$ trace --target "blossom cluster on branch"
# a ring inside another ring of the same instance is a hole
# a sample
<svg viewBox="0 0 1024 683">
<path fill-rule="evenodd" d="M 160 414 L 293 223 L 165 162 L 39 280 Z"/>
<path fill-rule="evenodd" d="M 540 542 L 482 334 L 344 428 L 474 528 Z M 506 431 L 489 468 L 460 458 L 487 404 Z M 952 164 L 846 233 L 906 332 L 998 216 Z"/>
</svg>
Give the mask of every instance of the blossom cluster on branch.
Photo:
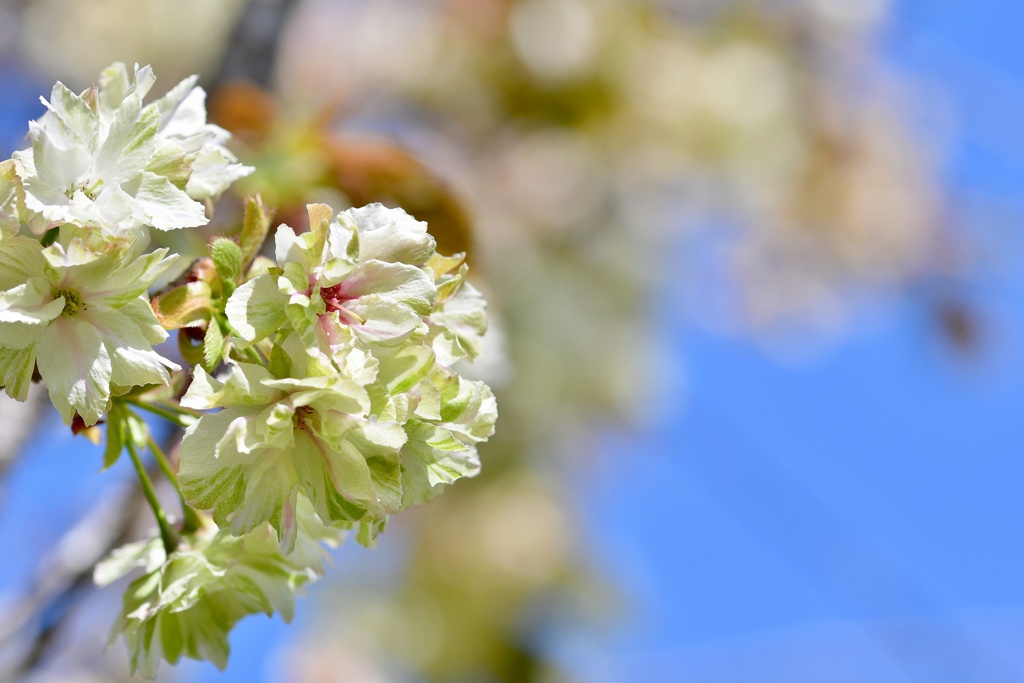
<svg viewBox="0 0 1024 683">
<path fill-rule="evenodd" d="M 258 197 L 249 198 L 237 237 L 215 237 L 182 277 L 151 299 L 149 290 L 179 257 L 165 248 L 149 250 L 151 232 L 205 226 L 212 203 L 231 183 L 252 171 L 227 150 L 228 132 L 206 121 L 205 95 L 193 76 L 150 104 L 143 102 L 155 79 L 150 69 L 115 64 L 103 72 L 97 85 L 78 95 L 56 83 L 41 118 L 29 123 L 31 145 L 0 165 L 0 384 L 10 396 L 24 401 L 31 381 L 41 380 L 65 423 L 80 429 L 106 423 L 105 467 L 127 450 L 158 523 L 152 539 L 124 547 L 97 568 L 96 581 L 104 585 L 138 568 L 144 573 L 129 586 L 112 637 L 124 636 L 133 668 L 154 676 L 159 662 L 187 656 L 227 665 L 227 633 L 240 618 L 259 611 L 291 618 L 295 592 L 323 571 L 324 549 L 351 529 L 365 546 L 373 543 L 392 514 L 431 499 L 450 483 L 480 471 L 476 445 L 493 434 L 496 402 L 487 384 L 461 378 L 454 364 L 478 356 L 486 323 L 484 298 L 468 281 L 463 256 L 438 255 L 426 225 L 404 212 L 377 204 L 336 213 L 326 205 L 310 204 L 308 232 L 281 225 L 273 236 L 274 259 L 261 255 L 271 219 Z M 184 429 L 176 471 L 136 411 L 148 411 Z M 147 449 L 181 496 L 180 520 L 164 512 L 140 454 Z M 178 354 L 155 348 L 178 329 Z"/>
</svg>

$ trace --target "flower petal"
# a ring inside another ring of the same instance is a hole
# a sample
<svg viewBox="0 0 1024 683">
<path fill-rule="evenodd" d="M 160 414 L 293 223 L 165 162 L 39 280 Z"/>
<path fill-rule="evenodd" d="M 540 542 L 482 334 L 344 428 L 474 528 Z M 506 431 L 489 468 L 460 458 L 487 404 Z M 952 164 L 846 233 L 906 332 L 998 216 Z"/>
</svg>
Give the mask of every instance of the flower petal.
<svg viewBox="0 0 1024 683">
<path fill-rule="evenodd" d="M 76 410 L 88 426 L 95 424 L 106 409 L 112 370 L 110 357 L 97 330 L 90 325 L 76 321 L 73 317 L 59 317 L 49 327 L 37 346 L 37 363 L 39 371 L 48 390 L 51 401 L 58 410 L 66 424 L 70 424 Z"/>
<path fill-rule="evenodd" d="M 153 227 L 163 231 L 176 229 L 203 226 L 208 223 L 203 205 L 193 200 L 183 191 L 174 186 L 168 178 L 148 172 L 144 172 L 135 198 L 149 217 Z"/>
</svg>

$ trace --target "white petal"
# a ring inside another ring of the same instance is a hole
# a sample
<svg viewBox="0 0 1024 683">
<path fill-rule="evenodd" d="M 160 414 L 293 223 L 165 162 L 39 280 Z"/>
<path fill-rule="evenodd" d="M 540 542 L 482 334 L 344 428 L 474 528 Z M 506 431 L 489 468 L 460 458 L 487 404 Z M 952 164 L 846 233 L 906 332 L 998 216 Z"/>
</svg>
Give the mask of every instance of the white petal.
<svg viewBox="0 0 1024 683">
<path fill-rule="evenodd" d="M 150 173 L 145 172 L 135 198 L 150 218 L 152 226 L 160 230 L 170 230 L 204 225 L 208 222 L 203 205 L 193 200 L 183 191 L 174 186 L 167 178 Z"/>
<path fill-rule="evenodd" d="M 111 362 L 98 331 L 90 325 L 78 322 L 71 317 L 60 317 L 52 323 L 37 347 L 37 366 L 50 395 L 51 401 L 61 414 L 66 424 L 70 424 L 76 409 L 87 425 L 95 424 L 104 412 L 109 398 L 109 387 L 111 375 Z"/>
</svg>

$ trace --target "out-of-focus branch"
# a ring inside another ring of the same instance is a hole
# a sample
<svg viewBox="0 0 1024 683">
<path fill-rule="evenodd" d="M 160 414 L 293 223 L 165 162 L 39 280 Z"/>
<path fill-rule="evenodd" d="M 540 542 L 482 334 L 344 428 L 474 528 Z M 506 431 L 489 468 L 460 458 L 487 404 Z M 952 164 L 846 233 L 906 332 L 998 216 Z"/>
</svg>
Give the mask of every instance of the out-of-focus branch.
<svg viewBox="0 0 1024 683">
<path fill-rule="evenodd" d="M 290 12 L 295 4 L 295 0 L 250 0 L 236 26 L 216 77 L 212 80 L 214 86 L 231 81 L 250 81 L 265 87 L 269 86 L 277 51 L 278 38 Z"/>
<path fill-rule="evenodd" d="M 76 596 L 89 584 L 94 565 L 114 548 L 127 541 L 132 527 L 144 508 L 144 501 L 137 483 L 128 483 L 106 496 L 62 537 L 37 568 L 34 582 L 27 595 L 9 609 L 0 625 L 0 660 L 5 668 L 0 675 L 2 681 L 16 681 L 40 662 L 54 634 L 77 601 Z"/>
<path fill-rule="evenodd" d="M 25 597 L 9 609 L 0 625 L 0 682 L 11 683 L 20 680 L 43 662 L 56 636 L 86 592 L 92 589 L 92 574 L 94 566 L 114 549 L 130 540 L 137 521 L 146 518 L 149 509 L 137 480 L 130 480 L 102 498 L 80 521 L 67 531 L 37 568 L 35 581 Z M 158 476 L 159 468 L 155 463 L 147 469 L 150 477 Z M 167 441 L 173 443 L 181 434 L 173 431 Z"/>
<path fill-rule="evenodd" d="M 14 401 L 0 391 L 0 425 L 3 425 L 4 437 L 0 442 L 0 502 L 3 497 L 3 481 L 15 461 L 25 442 L 33 431 L 46 403 L 45 390 L 41 385 L 32 385 L 26 402 Z"/>
</svg>

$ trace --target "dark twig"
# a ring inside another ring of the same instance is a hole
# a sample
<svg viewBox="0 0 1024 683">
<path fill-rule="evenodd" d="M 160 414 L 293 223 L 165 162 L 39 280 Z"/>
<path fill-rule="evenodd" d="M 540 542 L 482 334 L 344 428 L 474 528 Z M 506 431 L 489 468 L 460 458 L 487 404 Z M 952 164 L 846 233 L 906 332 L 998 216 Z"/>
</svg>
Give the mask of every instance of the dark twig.
<svg viewBox="0 0 1024 683">
<path fill-rule="evenodd" d="M 211 85 L 215 86 L 226 82 L 239 80 L 251 82 L 269 88 L 277 53 L 277 48 L 281 31 L 286 23 L 288 16 L 296 4 L 295 0 L 250 0 L 236 26 L 218 72 Z"/>
</svg>

